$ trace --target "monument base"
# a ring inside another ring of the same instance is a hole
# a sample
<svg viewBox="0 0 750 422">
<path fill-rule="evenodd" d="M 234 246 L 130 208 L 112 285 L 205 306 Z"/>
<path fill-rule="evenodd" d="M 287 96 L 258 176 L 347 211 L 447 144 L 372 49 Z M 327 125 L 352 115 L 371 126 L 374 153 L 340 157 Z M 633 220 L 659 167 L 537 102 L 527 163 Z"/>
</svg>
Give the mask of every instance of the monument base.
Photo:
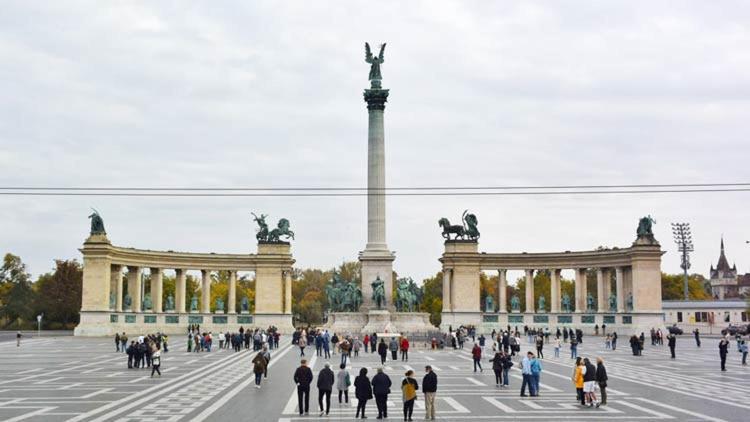
<svg viewBox="0 0 750 422">
<path fill-rule="evenodd" d="M 323 327 L 332 332 L 347 334 L 384 333 L 400 333 L 408 335 L 418 333 L 428 333 L 438 331 L 438 328 L 434 326 L 429 322 L 429 313 L 403 312 L 394 312 L 387 310 L 369 310 L 366 314 L 362 312 L 338 312 L 329 314 L 329 322 Z"/>
<path fill-rule="evenodd" d="M 254 320 L 252 326 L 256 327 L 265 328 L 272 326 L 276 327 L 281 334 L 292 334 L 295 330 L 292 321 L 292 314 L 260 314 L 256 313 L 254 316 Z"/>
</svg>

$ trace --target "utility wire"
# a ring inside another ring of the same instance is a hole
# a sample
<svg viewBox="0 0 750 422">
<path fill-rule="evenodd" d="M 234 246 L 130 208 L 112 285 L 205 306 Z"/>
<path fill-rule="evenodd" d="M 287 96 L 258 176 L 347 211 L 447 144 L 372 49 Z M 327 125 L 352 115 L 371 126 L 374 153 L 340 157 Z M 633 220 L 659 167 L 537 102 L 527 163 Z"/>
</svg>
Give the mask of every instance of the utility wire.
<svg viewBox="0 0 750 422">
<path fill-rule="evenodd" d="M 108 192 L 104 191 L 88 192 L 53 191 L 49 192 L 29 191 L 0 192 L 0 196 L 88 196 L 111 197 L 361 197 L 373 195 L 380 196 L 532 196 L 555 195 L 597 195 L 620 194 L 661 194 L 686 193 L 750 192 L 750 188 L 736 188 L 710 189 L 669 189 L 647 190 L 640 189 L 636 190 L 588 190 L 582 191 L 578 190 L 536 191 L 504 191 L 496 192 L 478 191 L 438 192 L 385 192 L 381 191 L 373 193 L 359 192 L 297 193 L 236 193 L 214 192 L 210 193 L 196 192 L 162 192 L 158 193 L 148 192 Z"/>
</svg>

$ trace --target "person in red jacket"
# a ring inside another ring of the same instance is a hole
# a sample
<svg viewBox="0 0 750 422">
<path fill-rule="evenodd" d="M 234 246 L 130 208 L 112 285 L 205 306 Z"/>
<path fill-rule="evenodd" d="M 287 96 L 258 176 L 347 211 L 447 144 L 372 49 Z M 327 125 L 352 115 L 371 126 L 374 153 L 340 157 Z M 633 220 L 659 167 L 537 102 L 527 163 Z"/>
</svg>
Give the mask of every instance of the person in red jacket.
<svg viewBox="0 0 750 422">
<path fill-rule="evenodd" d="M 409 342 L 406 336 L 402 336 L 400 344 L 401 358 L 402 361 L 408 361 L 408 356 Z"/>
<path fill-rule="evenodd" d="M 476 370 L 478 366 L 481 373 L 483 370 L 481 364 L 482 350 L 478 343 L 475 343 L 472 349 L 472 354 L 474 365 L 474 372 L 478 371 Z"/>
</svg>

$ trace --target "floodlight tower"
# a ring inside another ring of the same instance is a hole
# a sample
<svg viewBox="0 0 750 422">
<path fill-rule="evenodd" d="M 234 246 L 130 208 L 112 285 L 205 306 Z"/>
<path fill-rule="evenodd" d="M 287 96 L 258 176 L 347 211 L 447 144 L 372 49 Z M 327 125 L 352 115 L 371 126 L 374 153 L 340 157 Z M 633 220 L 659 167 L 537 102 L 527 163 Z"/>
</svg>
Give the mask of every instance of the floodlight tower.
<svg viewBox="0 0 750 422">
<path fill-rule="evenodd" d="M 681 262 L 680 266 L 684 272 L 684 300 L 688 300 L 689 296 L 688 283 L 688 270 L 690 267 L 689 253 L 694 251 L 689 223 L 671 223 L 675 243 L 678 245 L 678 251 L 682 253 Z"/>
</svg>

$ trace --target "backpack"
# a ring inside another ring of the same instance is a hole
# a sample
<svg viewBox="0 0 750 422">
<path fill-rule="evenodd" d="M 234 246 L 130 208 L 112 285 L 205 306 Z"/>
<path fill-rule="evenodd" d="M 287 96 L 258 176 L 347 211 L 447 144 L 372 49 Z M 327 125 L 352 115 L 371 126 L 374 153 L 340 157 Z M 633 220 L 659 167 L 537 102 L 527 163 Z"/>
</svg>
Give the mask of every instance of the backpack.
<svg viewBox="0 0 750 422">
<path fill-rule="evenodd" d="M 347 372 L 345 376 L 345 384 L 347 388 L 351 385 L 351 382 L 349 373 Z"/>
<path fill-rule="evenodd" d="M 404 401 L 408 401 L 412 399 L 416 398 L 417 394 L 416 395 L 416 390 L 413 384 L 407 381 L 402 387 Z"/>
</svg>

